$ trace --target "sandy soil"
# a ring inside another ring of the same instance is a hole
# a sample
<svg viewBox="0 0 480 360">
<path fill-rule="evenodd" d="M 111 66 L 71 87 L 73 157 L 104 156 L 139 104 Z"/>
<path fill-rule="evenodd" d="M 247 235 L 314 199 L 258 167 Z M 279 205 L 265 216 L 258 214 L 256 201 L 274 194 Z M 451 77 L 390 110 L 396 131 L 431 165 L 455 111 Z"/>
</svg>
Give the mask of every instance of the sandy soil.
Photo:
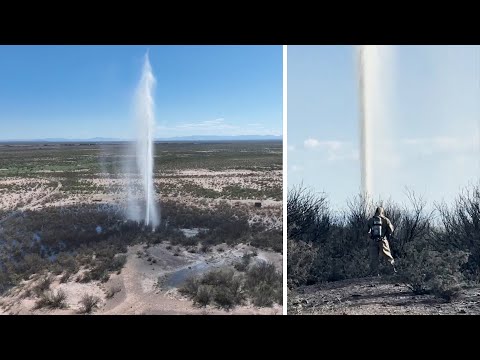
<svg viewBox="0 0 480 360">
<path fill-rule="evenodd" d="M 474 288 L 464 289 L 460 297 L 450 303 L 446 302 L 431 295 L 415 295 L 405 286 L 395 281 L 395 277 L 387 278 L 370 277 L 361 279 L 348 280 L 324 284 L 302 287 L 290 293 L 288 300 L 288 314 L 308 314 L 313 315 L 317 314 L 330 315 L 385 315 L 390 314 L 394 315 L 449 314 L 480 314 L 480 288 Z"/>
<path fill-rule="evenodd" d="M 107 315 L 138 314 L 214 314 L 222 315 L 259 314 L 271 315 L 282 314 L 282 306 L 276 305 L 271 308 L 260 308 L 248 305 L 238 307 L 228 312 L 224 310 L 209 306 L 202 308 L 195 307 L 191 301 L 179 294 L 176 288 L 158 287 L 158 279 L 170 273 L 196 264 L 201 261 L 209 261 L 218 266 L 231 263 L 254 248 L 242 244 L 222 252 L 214 251 L 205 256 L 201 254 L 188 252 L 184 249 L 180 256 L 175 256 L 173 248 L 168 250 L 166 243 L 149 247 L 138 245 L 130 247 L 127 254 L 127 262 L 120 274 L 113 274 L 107 283 L 92 282 L 85 284 L 75 282 L 76 275 L 68 283 L 59 284 L 59 275 L 50 288 L 55 292 L 61 289 L 67 294 L 68 309 L 52 310 L 34 310 L 35 300 L 34 295 L 26 296 L 27 290 L 34 285 L 34 280 L 25 281 L 0 299 L 0 314 L 78 314 L 79 308 L 79 301 L 84 294 L 89 294 L 97 296 L 101 299 L 99 307 L 94 313 Z M 280 271 L 282 263 L 282 255 L 259 250 L 258 255 L 259 260 L 267 260 L 273 262 Z M 107 289 L 116 288 L 118 292 L 110 299 L 106 298 Z"/>
<path fill-rule="evenodd" d="M 188 185 L 195 185 L 205 189 L 213 190 L 221 193 L 224 187 L 229 186 L 236 186 L 258 190 L 263 190 L 270 187 L 282 187 L 282 171 L 244 171 L 238 170 L 220 171 L 198 170 L 184 170 L 158 174 L 156 175 L 154 183 L 164 189 L 164 196 L 170 196 L 174 193 L 181 192 L 183 186 Z M 118 187 L 125 188 L 127 180 L 120 178 L 113 178 L 100 174 L 96 174 L 100 178 L 85 180 L 94 185 L 108 187 L 106 188 Z M 168 184 L 168 191 L 166 186 Z"/>
<path fill-rule="evenodd" d="M 56 187 L 45 185 L 46 180 L 41 179 L 29 181 L 25 179 L 9 184 L 14 184 L 21 187 L 14 190 L 6 189 L 2 189 L 0 183 L 0 209 L 3 210 L 12 211 L 7 217 L 13 216 L 16 211 L 21 211 L 38 209 L 48 203 L 51 196 L 59 192 L 62 186 L 60 182 L 57 183 Z M 0 223 L 6 219 L 4 218 L 0 219 Z M 5 184 L 8 181 L 4 181 Z"/>
<path fill-rule="evenodd" d="M 162 194 L 162 200 L 173 200 L 189 206 L 206 207 L 215 207 L 221 202 L 225 202 L 247 209 L 250 214 L 250 223 L 261 222 L 269 228 L 280 228 L 282 224 L 282 201 L 267 199 L 261 200 L 261 208 L 256 208 L 254 204 L 260 201 L 256 199 L 212 199 L 181 193 L 182 186 L 193 184 L 205 189 L 220 191 L 226 186 L 235 185 L 258 190 L 262 190 L 266 186 L 282 186 L 282 171 L 271 171 L 267 172 L 257 171 L 228 171 L 186 170 L 164 174 L 166 177 L 154 179 L 161 189 L 167 184 L 174 185 L 175 189 L 170 191 L 164 190 Z M 56 206 L 60 207 L 84 203 L 88 204 L 97 203 L 125 206 L 127 197 L 126 188 L 127 183 L 126 179 L 114 178 L 80 179 L 83 184 L 101 186 L 102 190 L 97 192 L 79 193 L 73 194 L 63 187 L 61 182 L 58 178 L 42 179 L 9 178 L 0 180 L 0 210 L 14 211 Z M 158 194 L 156 199 L 161 200 Z"/>
</svg>

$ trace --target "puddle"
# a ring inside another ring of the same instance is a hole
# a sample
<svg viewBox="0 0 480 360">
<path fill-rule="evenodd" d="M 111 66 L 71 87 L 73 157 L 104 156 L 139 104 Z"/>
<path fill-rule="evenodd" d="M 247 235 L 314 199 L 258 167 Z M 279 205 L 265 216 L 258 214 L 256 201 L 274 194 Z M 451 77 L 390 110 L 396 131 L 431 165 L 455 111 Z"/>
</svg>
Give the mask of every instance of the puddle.
<svg viewBox="0 0 480 360">
<path fill-rule="evenodd" d="M 163 286 L 169 289 L 174 288 L 180 287 L 188 278 L 194 275 L 200 275 L 208 270 L 216 266 L 213 264 L 204 262 L 200 262 L 192 266 L 175 271 L 166 275 Z"/>
<path fill-rule="evenodd" d="M 188 228 L 183 228 L 181 229 L 180 229 L 187 238 L 193 237 L 197 235 L 202 231 L 206 231 L 209 229 L 198 228 L 186 229 Z"/>
</svg>

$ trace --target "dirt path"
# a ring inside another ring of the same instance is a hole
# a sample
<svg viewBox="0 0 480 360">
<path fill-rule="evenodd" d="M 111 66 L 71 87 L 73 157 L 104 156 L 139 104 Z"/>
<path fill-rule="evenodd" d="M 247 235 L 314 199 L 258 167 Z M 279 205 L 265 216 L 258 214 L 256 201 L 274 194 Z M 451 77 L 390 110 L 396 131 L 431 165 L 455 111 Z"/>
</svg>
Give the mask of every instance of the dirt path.
<svg viewBox="0 0 480 360">
<path fill-rule="evenodd" d="M 480 314 L 480 287 L 464 289 L 458 299 L 448 303 L 431 295 L 414 295 L 408 287 L 395 281 L 395 278 L 373 278 L 368 278 L 340 281 L 331 283 L 308 286 L 299 288 L 289 294 L 288 309 L 288 314 L 306 314 L 345 315 L 380 315 L 395 314 L 399 315 L 440 314 Z"/>
</svg>

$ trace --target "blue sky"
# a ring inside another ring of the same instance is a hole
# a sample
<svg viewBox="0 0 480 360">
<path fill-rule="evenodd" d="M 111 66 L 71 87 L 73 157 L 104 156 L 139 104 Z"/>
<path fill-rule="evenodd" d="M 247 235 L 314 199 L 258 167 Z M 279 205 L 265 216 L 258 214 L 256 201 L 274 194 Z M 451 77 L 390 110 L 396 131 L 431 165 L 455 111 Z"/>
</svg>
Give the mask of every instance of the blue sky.
<svg viewBox="0 0 480 360">
<path fill-rule="evenodd" d="M 480 174 L 480 46 L 395 46 L 380 49 L 379 56 L 382 67 L 380 84 L 374 102 L 383 108 L 381 119 L 375 126 L 376 132 L 373 142 L 373 198 L 391 198 L 401 203 L 405 201 L 405 186 L 423 196 L 430 202 L 443 200 L 450 201 L 462 187 L 476 181 Z M 290 187 L 302 182 L 316 191 L 326 193 L 336 208 L 344 207 L 347 199 L 360 192 L 359 133 L 359 115 L 358 90 L 354 46 L 288 46 L 288 182 Z"/>
<path fill-rule="evenodd" d="M 149 49 L 150 60 L 157 83 L 155 93 L 157 137 L 201 135 L 282 135 L 282 46 L 0 46 L 0 139 L 65 138 L 115 137 L 129 138 L 133 130 L 133 100 L 135 89 L 140 78 L 145 52 Z"/>
</svg>

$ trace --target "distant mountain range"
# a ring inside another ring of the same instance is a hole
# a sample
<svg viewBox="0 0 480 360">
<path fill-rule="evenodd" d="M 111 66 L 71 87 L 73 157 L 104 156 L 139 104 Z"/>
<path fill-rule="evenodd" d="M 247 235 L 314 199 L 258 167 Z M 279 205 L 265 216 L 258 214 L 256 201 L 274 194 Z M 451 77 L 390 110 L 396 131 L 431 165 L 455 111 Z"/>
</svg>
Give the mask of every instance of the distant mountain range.
<svg viewBox="0 0 480 360">
<path fill-rule="evenodd" d="M 244 141 L 267 140 L 282 140 L 282 136 L 270 135 L 243 135 L 233 136 L 211 135 L 201 135 L 197 136 L 174 137 L 168 138 L 158 138 L 154 141 L 166 141 L 170 142 L 181 141 Z M 11 140 L 0 140 L 0 143 L 15 142 L 111 142 L 128 141 L 128 139 L 97 137 L 92 138 L 81 139 L 77 138 L 73 139 L 63 138 L 55 138 L 33 139 Z"/>
<path fill-rule="evenodd" d="M 220 136 L 210 135 L 203 135 L 201 136 L 188 136 L 182 137 L 162 138 L 154 139 L 157 141 L 222 141 L 241 140 L 245 141 L 250 140 L 282 140 L 282 136 L 268 135 L 248 135 L 228 136 L 224 136 L 218 135 Z"/>
</svg>

